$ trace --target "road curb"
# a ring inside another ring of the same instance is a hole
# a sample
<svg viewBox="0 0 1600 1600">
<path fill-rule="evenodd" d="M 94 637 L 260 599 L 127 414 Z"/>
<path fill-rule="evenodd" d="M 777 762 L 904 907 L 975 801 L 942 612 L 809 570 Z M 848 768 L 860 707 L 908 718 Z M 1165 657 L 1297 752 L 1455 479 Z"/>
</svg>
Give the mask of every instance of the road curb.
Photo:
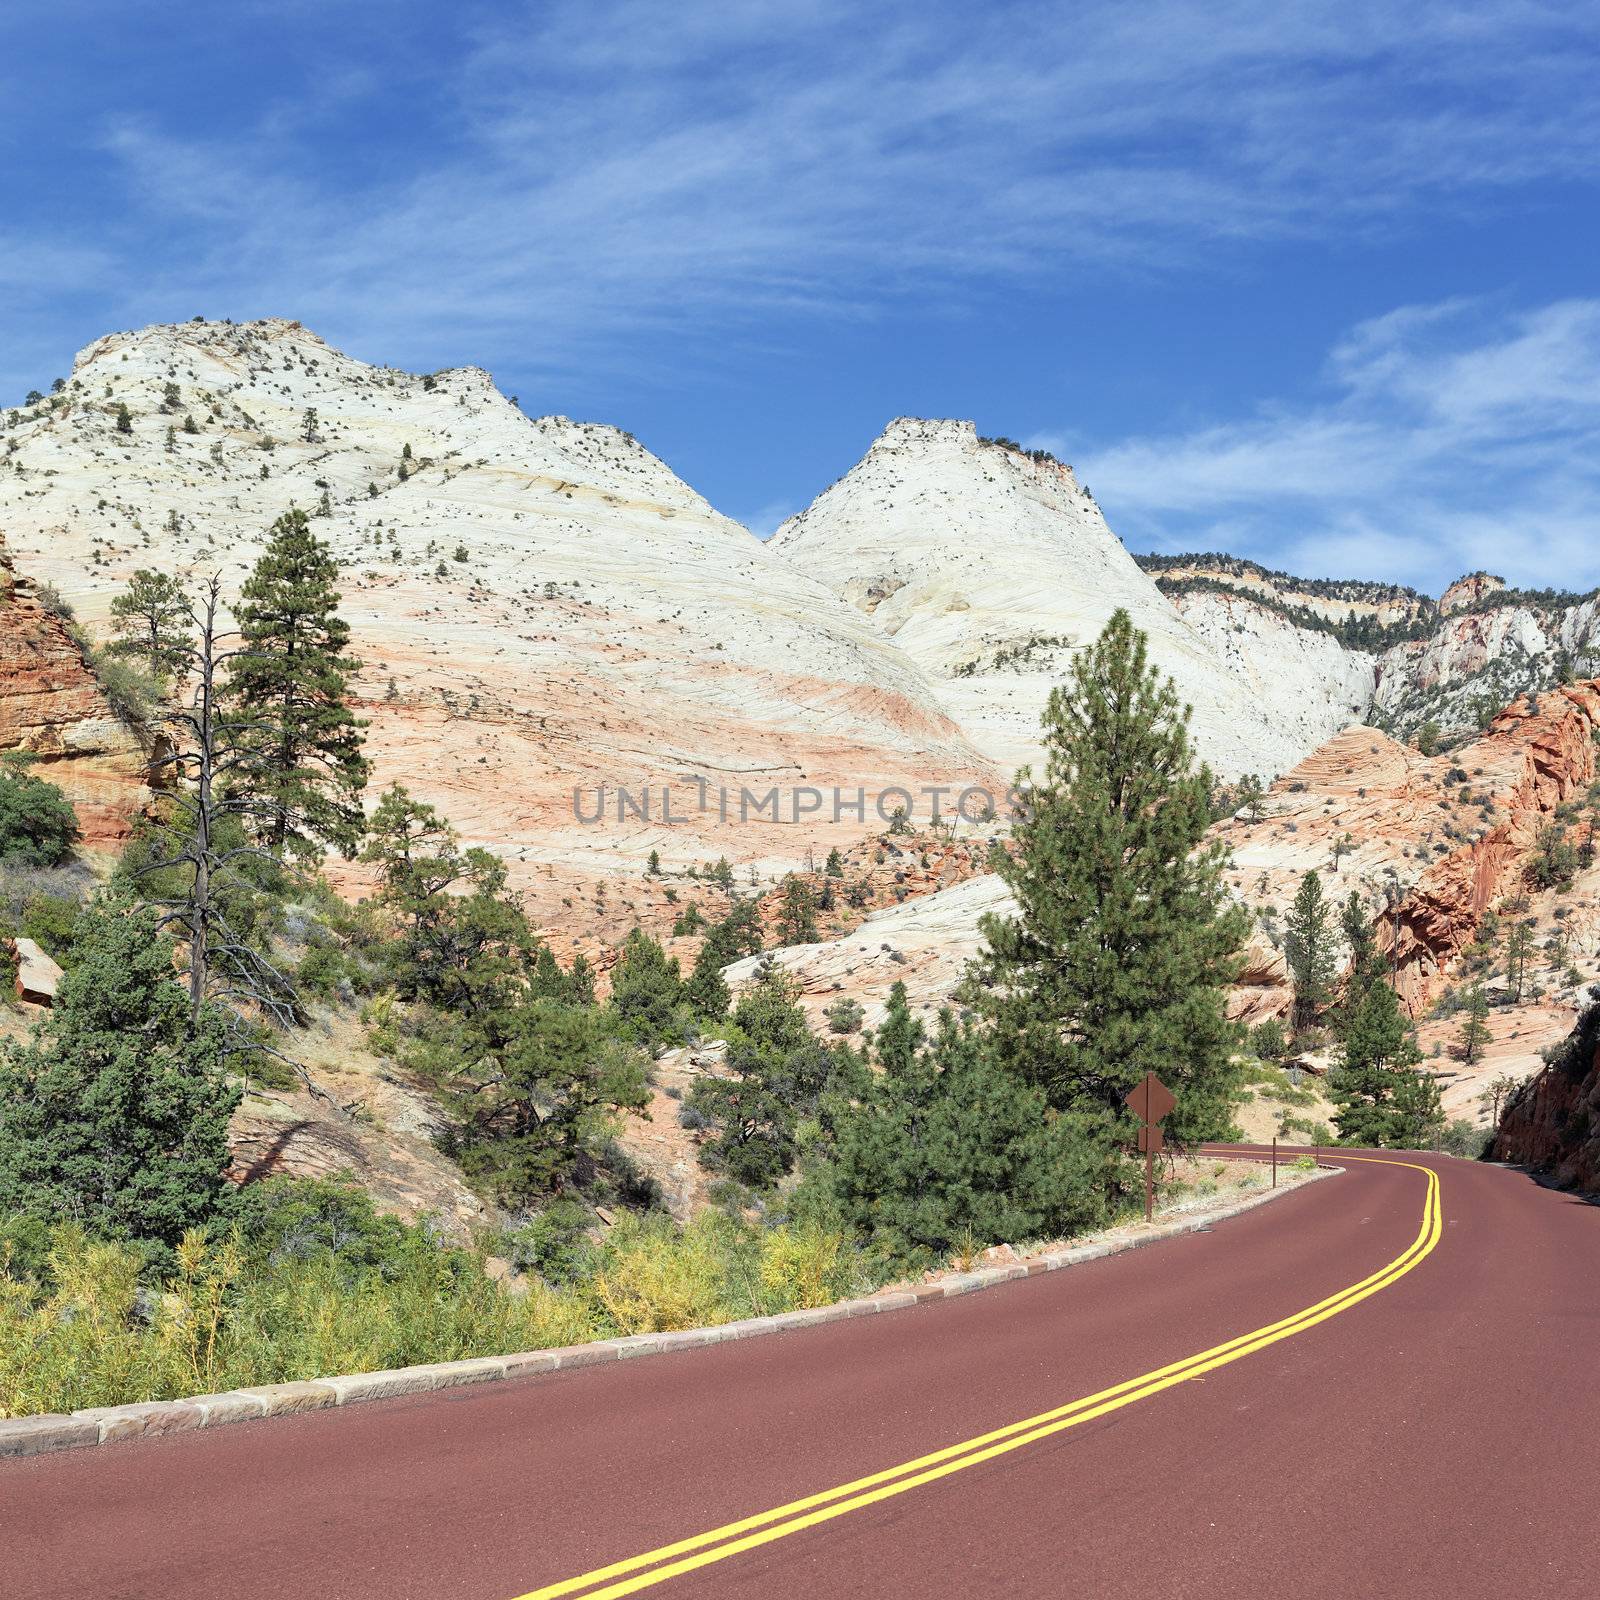
<svg viewBox="0 0 1600 1600">
<path fill-rule="evenodd" d="M 494 1382 L 791 1331 L 798 1328 L 910 1308 L 934 1300 L 951 1298 L 1119 1254 L 1206 1228 L 1293 1192 L 1288 1188 L 1267 1190 L 1230 1205 L 1160 1224 L 1125 1238 L 1050 1250 L 1032 1258 L 958 1274 L 907 1289 L 888 1290 L 826 1306 L 686 1330 L 619 1337 L 566 1347 L 241 1388 L 221 1393 L 0 1420 L 0 1459 L 141 1439 L 484 1382 Z M 1332 1175 L 1339 1168 L 1326 1165 L 1292 1188 Z"/>
</svg>

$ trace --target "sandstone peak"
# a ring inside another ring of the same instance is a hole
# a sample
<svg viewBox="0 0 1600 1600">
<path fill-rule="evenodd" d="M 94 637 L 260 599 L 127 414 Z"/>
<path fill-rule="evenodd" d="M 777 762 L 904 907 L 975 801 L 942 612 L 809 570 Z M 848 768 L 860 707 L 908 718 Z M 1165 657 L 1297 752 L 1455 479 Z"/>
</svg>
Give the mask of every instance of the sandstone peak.
<svg viewBox="0 0 1600 1600">
<path fill-rule="evenodd" d="M 1485 572 L 1477 572 L 1458 579 L 1445 590 L 1438 603 L 1439 614 L 1446 615 L 1466 608 L 1481 601 L 1489 595 L 1505 589 L 1506 585 L 1504 578 Z"/>
<path fill-rule="evenodd" d="M 1100 509 L 1062 462 L 1002 440 L 983 440 L 969 421 L 897 418 L 850 471 L 777 531 L 770 546 L 869 616 L 933 681 L 950 713 L 994 759 L 1010 769 L 1037 760 L 1040 714 L 1074 651 L 1093 640 L 1115 609 L 1123 606 L 1150 638 L 1154 659 L 1194 707 L 1195 742 L 1214 767 L 1229 775 L 1251 770 L 1269 778 L 1305 753 L 1329 729 L 1318 726 L 1314 736 L 1273 726 L 1249 689 L 1178 614 L 1109 529 Z"/>
</svg>

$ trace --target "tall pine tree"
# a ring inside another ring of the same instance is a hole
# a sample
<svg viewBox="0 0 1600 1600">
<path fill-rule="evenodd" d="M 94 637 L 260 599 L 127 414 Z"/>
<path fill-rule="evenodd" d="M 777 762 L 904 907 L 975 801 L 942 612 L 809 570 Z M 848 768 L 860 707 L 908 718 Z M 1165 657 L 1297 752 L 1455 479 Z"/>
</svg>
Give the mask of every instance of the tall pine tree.
<svg viewBox="0 0 1600 1600">
<path fill-rule="evenodd" d="M 1341 913 L 1341 924 L 1351 950 L 1351 964 L 1336 1022 L 1341 1039 L 1328 1084 L 1337 1108 L 1334 1119 L 1343 1143 L 1369 1146 L 1418 1145 L 1437 1119 L 1438 1089 L 1431 1076 L 1418 1071 L 1421 1058 L 1411 1027 L 1385 974 L 1385 963 L 1357 893 L 1352 892 Z"/>
<path fill-rule="evenodd" d="M 1045 775 L 1028 793 L 1029 812 L 1014 828 L 1015 851 L 994 863 L 1019 903 L 1016 917 L 989 917 L 984 926 L 988 947 L 975 963 L 966 993 L 991 1026 L 996 1056 L 1062 1111 L 1074 1113 L 1109 1140 L 1128 1128 L 1122 1096 L 1150 1070 L 1174 1089 L 1178 1103 L 1165 1128 L 1179 1144 L 1228 1134 L 1239 1080 L 1232 1058 L 1237 1031 L 1226 1018 L 1226 991 L 1249 927 L 1243 910 L 1229 905 L 1222 879 L 1223 849 L 1202 843 L 1209 821 L 1210 772 L 1194 762 L 1187 734 L 1188 711 L 1148 661 L 1146 639 L 1118 609 L 1095 644 L 1076 656 L 1069 681 L 1053 690 L 1044 717 Z"/>
<path fill-rule="evenodd" d="M 1294 987 L 1293 1022 L 1297 1033 L 1314 1025 L 1328 1005 L 1335 973 L 1333 938 L 1329 904 L 1323 892 L 1320 874 L 1314 870 L 1305 873 L 1285 925 L 1284 954 Z"/>
<path fill-rule="evenodd" d="M 363 825 L 360 797 L 368 775 L 360 722 L 348 707 L 349 680 L 360 665 L 347 654 L 350 628 L 338 614 L 337 566 L 327 546 L 312 534 L 306 513 L 296 508 L 274 522 L 268 544 L 242 589 L 236 616 L 243 644 L 231 664 L 227 695 L 231 713 L 242 728 L 244 754 L 232 783 L 253 798 L 263 841 L 275 854 L 315 855 L 323 843 L 351 856 L 360 841 Z"/>
</svg>

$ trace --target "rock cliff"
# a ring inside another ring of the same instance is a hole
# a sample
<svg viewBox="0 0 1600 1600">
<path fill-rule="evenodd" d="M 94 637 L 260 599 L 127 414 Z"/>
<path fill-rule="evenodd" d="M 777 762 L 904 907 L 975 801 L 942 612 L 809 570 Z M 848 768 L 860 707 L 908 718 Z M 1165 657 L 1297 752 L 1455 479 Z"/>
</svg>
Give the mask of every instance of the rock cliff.
<svg viewBox="0 0 1600 1600">
<path fill-rule="evenodd" d="M 1440 990 L 1449 966 L 1476 938 L 1484 913 L 1498 901 L 1525 889 L 1527 865 L 1540 831 L 1567 804 L 1586 794 L 1596 777 L 1596 728 L 1600 726 L 1600 682 L 1587 682 L 1517 703 L 1500 714 L 1481 737 L 1445 755 L 1428 757 L 1373 728 L 1346 729 L 1274 784 L 1254 813 L 1242 812 L 1216 830 L 1232 852 L 1231 885 L 1275 937 L 1304 873 L 1321 872 L 1326 892 L 1337 901 L 1356 891 L 1380 916 L 1380 939 L 1392 954 L 1396 987 L 1414 1015 L 1420 1015 Z"/>
<path fill-rule="evenodd" d="M 1255 684 L 1275 718 L 1334 731 L 1328 719 L 1371 722 L 1409 740 L 1428 722 L 1448 739 L 1471 738 L 1512 698 L 1600 672 L 1600 594 L 1511 590 L 1500 577 L 1480 572 L 1456 580 L 1436 602 L 1409 589 L 1373 583 L 1302 579 L 1223 555 L 1136 557 L 1191 626 L 1235 669 Z"/>
<path fill-rule="evenodd" d="M 1491 1152 L 1494 1159 L 1522 1164 L 1550 1173 L 1559 1183 L 1589 1192 L 1600 1192 L 1600 990 L 1591 990 L 1589 1002 L 1570 1035 L 1554 1054 L 1548 1065 L 1513 1094 L 1501 1117 Z"/>
<path fill-rule="evenodd" d="M 66 618 L 44 599 L 35 583 L 17 571 L 12 555 L 0 544 L 0 751 L 30 755 L 38 774 L 61 788 L 75 806 L 85 846 L 91 850 L 114 849 L 126 839 L 131 822 L 147 795 L 148 759 L 139 733 L 114 712 Z"/>
</svg>

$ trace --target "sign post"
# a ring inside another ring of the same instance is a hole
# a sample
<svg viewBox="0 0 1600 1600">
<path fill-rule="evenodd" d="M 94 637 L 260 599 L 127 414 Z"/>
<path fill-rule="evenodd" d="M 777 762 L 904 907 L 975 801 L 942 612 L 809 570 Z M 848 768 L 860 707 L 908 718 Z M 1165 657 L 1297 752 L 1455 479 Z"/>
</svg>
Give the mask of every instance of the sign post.
<svg viewBox="0 0 1600 1600">
<path fill-rule="evenodd" d="M 1175 1107 L 1176 1101 L 1172 1093 L 1152 1071 L 1148 1073 L 1125 1097 L 1125 1103 L 1141 1121 L 1137 1146 L 1145 1157 L 1145 1212 L 1147 1222 L 1153 1220 L 1154 1200 L 1153 1164 L 1155 1154 L 1164 1148 L 1164 1139 L 1159 1124 Z"/>
</svg>

